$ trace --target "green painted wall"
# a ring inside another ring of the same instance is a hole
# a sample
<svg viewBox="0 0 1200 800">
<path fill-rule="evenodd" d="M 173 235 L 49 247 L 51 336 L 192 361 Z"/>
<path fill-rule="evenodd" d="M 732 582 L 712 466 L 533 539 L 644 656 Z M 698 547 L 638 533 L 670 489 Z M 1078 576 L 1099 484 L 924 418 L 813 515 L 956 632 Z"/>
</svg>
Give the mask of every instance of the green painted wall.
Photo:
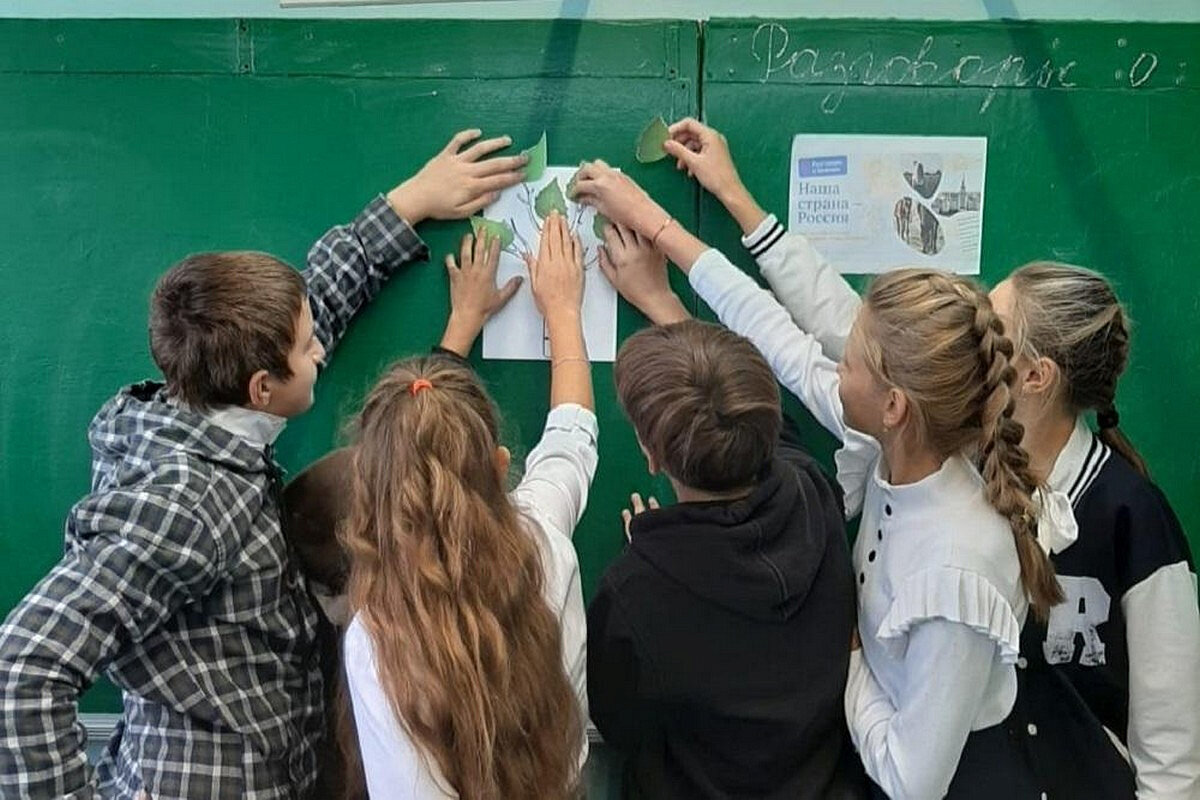
<svg viewBox="0 0 1200 800">
<path fill-rule="evenodd" d="M 157 276 L 182 255 L 206 249 L 262 248 L 300 265 L 310 244 L 330 225 L 350 219 L 368 199 L 412 173 L 458 129 L 475 126 L 531 144 L 547 129 L 552 164 L 602 157 L 636 175 L 687 224 L 695 224 L 694 191 L 671 170 L 642 168 L 632 158 L 638 130 L 655 114 L 674 116 L 696 112 L 697 26 L 693 23 L 498 22 L 494 23 L 211 21 L 0 21 L 0 211 L 6 243 L 0 257 L 0 352 L 0 609 L 10 609 L 61 555 L 63 518 L 89 485 L 88 421 L 102 402 L 124 383 L 155 375 L 146 340 L 147 299 Z M 400 273 L 353 327 L 318 386 L 315 408 L 289 426 L 279 444 L 284 464 L 294 472 L 338 443 L 342 424 L 382 368 L 398 356 L 423 351 L 439 339 L 449 302 L 441 259 L 469 227 L 463 222 L 422 228 L 436 258 Z M 643 460 L 615 402 L 609 364 L 594 367 L 600 415 L 602 468 L 576 541 L 588 588 L 623 542 L 617 511 L 632 489 L 648 487 Z M 477 363 L 506 416 L 508 440 L 519 456 L 537 441 L 548 405 L 548 366 L 544 363 Z M 116 694 L 104 690 L 85 699 L 84 711 L 113 710 Z M 618 324 L 623 337 L 644 323 L 636 312 L 622 305 Z"/>
<path fill-rule="evenodd" d="M 1200 553 L 1200 420 L 1194 410 L 1200 391 L 1200 339 L 1193 332 L 1200 305 L 1200 228 L 1194 223 L 1200 206 L 1200 25 L 1082 23 L 714 20 L 704 28 L 703 109 L 708 122 L 726 133 L 746 183 L 764 206 L 786 219 L 791 136 L 801 132 L 988 136 L 982 280 L 993 285 L 1022 263 L 1046 258 L 1087 265 L 1112 278 L 1135 323 L 1132 363 L 1120 385 L 1118 399 L 1123 428 L 1143 454 L 1190 536 L 1193 553 Z M 701 201 L 701 226 L 707 241 L 753 268 L 739 245 L 737 228 L 707 194 Z M 834 441 L 809 420 L 813 448 L 831 454 Z"/>
<path fill-rule="evenodd" d="M 966 22 L 714 20 L 701 34 L 696 22 L 543 22 L 321 21 L 208 19 L 168 21 L 0 20 L 0 286 L 0 584 L 0 609 L 9 609 L 59 557 L 63 515 L 88 486 L 87 423 L 97 407 L 122 384 L 154 375 L 145 335 L 147 298 L 157 276 L 180 256 L 203 249 L 264 248 L 300 265 L 312 240 L 413 171 L 457 129 L 476 125 L 529 144 L 546 128 L 552 164 L 600 156 L 632 173 L 684 223 L 744 262 L 731 221 L 668 165 L 639 166 L 632 159 L 633 138 L 649 116 L 700 112 L 727 133 L 748 184 L 772 210 L 785 212 L 789 142 L 795 132 L 987 135 L 989 142 L 983 278 L 994 282 L 1022 262 L 1042 256 L 1088 264 L 1114 277 L 1137 322 L 1133 365 L 1119 396 L 1127 431 L 1142 449 L 1197 546 L 1200 542 L 1200 419 L 1191 408 L 1200 393 L 1200 346 L 1190 327 L 1199 309 L 1200 233 L 1192 222 L 1200 205 L 1199 97 L 1200 25 Z M 422 230 L 436 258 L 401 273 L 354 326 L 318 387 L 315 409 L 288 427 L 280 448 L 287 467 L 297 470 L 338 442 L 341 425 L 383 365 L 437 341 L 448 300 L 440 258 L 466 229 L 463 223 L 436 223 Z M 609 367 L 595 367 L 603 457 L 590 508 L 576 537 L 587 592 L 620 544 L 617 511 L 631 490 L 649 486 L 632 434 L 616 409 Z M 534 442 L 548 403 L 546 365 L 477 362 L 508 418 L 508 437 L 519 453 Z M 115 710 L 115 691 L 101 686 L 84 698 L 84 711 Z M 621 335 L 643 324 L 637 313 L 621 305 Z M 812 448 L 828 456 L 833 442 L 809 424 Z"/>
</svg>

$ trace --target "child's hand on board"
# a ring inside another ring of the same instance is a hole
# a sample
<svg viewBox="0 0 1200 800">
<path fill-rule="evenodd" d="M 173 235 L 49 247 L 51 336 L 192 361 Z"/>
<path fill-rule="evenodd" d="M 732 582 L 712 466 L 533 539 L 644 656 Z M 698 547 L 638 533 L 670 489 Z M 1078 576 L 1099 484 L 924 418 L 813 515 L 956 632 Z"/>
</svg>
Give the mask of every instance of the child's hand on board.
<svg viewBox="0 0 1200 800">
<path fill-rule="evenodd" d="M 690 315 L 669 285 L 666 259 L 647 239 L 631 229 L 617 223 L 610 223 L 605 227 L 604 236 L 605 243 L 599 250 L 599 265 L 603 273 L 622 296 L 656 324 L 667 324 L 687 319 Z"/>
<path fill-rule="evenodd" d="M 477 128 L 458 132 L 442 150 L 425 164 L 418 173 L 390 191 L 386 199 L 398 215 L 414 226 L 427 219 L 457 219 L 471 216 L 495 200 L 502 190 L 520 183 L 524 178 L 524 167 L 528 159 L 525 155 L 483 159 L 488 155 L 509 146 L 512 138 L 505 136 L 475 142 L 483 134 Z"/>
<path fill-rule="evenodd" d="M 500 249 L 500 238 L 468 234 L 462 238 L 458 262 L 450 253 L 445 260 L 450 286 L 451 311 L 441 346 L 465 357 L 488 319 L 506 305 L 516 293 L 523 281 L 522 277 L 513 277 L 502 287 L 495 286 Z"/>
<path fill-rule="evenodd" d="M 611 221 L 637 231 L 647 238 L 652 237 L 671 217 L 642 188 L 627 175 L 614 169 L 601 160 L 585 163 L 579 170 L 576 179 L 576 197 L 579 202 L 593 207 Z"/>
<path fill-rule="evenodd" d="M 556 211 L 545 218 L 537 257 L 527 256 L 530 275 L 530 287 L 538 310 L 547 318 L 559 313 L 572 313 L 578 316 L 581 311 L 584 290 L 583 249 L 578 237 L 569 233 L 565 219 Z"/>
<path fill-rule="evenodd" d="M 641 495 L 635 492 L 630 497 L 631 505 L 631 509 L 623 509 L 621 513 L 624 526 L 625 537 L 627 542 L 631 542 L 631 525 L 633 517 L 640 514 L 649 509 L 654 510 L 660 507 L 658 501 L 653 496 L 649 496 L 644 505 Z"/>
<path fill-rule="evenodd" d="M 663 146 L 668 155 L 675 157 L 678 169 L 687 171 L 690 176 L 695 177 L 706 190 L 724 202 L 744 188 L 731 156 L 726 138 L 718 131 L 692 118 L 684 118 L 669 127 L 670 137 Z"/>
</svg>

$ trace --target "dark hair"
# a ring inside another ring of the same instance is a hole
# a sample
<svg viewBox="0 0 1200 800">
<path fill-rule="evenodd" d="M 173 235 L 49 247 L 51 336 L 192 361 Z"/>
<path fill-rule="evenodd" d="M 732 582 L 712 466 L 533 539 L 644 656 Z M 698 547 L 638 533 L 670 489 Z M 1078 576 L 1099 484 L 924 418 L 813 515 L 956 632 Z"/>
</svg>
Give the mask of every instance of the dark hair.
<svg viewBox="0 0 1200 800">
<path fill-rule="evenodd" d="M 152 296 L 149 327 L 150 347 L 153 359 L 166 378 L 169 393 L 199 410 L 218 405 L 242 405 L 249 401 L 248 384 L 255 372 L 265 369 L 282 381 L 293 377 L 287 358 L 294 344 L 296 327 L 306 294 L 305 282 L 299 273 L 285 263 L 265 253 L 240 251 L 192 254 L 171 268 L 159 281 Z"/>
<path fill-rule="evenodd" d="M 1047 357 L 1057 365 L 1065 383 L 1063 396 L 1070 410 L 1077 414 L 1085 410 L 1096 410 L 1101 438 L 1119 453 L 1143 476 L 1148 474 L 1146 464 L 1120 428 L 1116 405 L 1117 384 L 1128 363 L 1130 334 L 1128 317 L 1108 281 L 1098 273 L 1081 267 L 1053 262 L 1034 262 L 1018 268 L 1010 277 L 1014 291 L 1012 328 L 1018 348 L 1032 358 Z"/>
<path fill-rule="evenodd" d="M 347 556 L 337 536 L 337 527 L 349 516 L 352 485 L 353 450 L 347 446 L 331 452 L 309 466 L 288 483 L 284 491 L 284 516 L 282 528 L 298 557 L 300 568 L 309 579 L 319 582 L 336 594 L 344 591 L 349 568 Z"/>
<path fill-rule="evenodd" d="M 299 473 L 284 489 L 282 529 L 296 556 L 301 570 L 308 579 L 321 583 L 335 595 L 345 593 L 350 561 L 337 535 L 337 527 L 349 516 L 352 485 L 353 449 L 344 446 L 327 454 Z M 319 658 L 325 685 L 325 711 L 326 733 L 332 745 L 321 748 L 317 760 L 317 780 L 309 796 L 345 800 L 366 800 L 367 794 L 341 655 L 343 620 L 327 620 L 318 624 L 317 634 Z"/>
<path fill-rule="evenodd" d="M 751 486 L 773 454 L 782 423 L 779 390 L 771 369 L 756 348 L 746 339 L 718 325 L 690 320 L 669 325 L 647 328 L 630 337 L 621 348 L 613 370 L 620 404 L 635 428 L 642 443 L 659 466 L 684 485 L 704 491 L 726 491 Z"/>
</svg>

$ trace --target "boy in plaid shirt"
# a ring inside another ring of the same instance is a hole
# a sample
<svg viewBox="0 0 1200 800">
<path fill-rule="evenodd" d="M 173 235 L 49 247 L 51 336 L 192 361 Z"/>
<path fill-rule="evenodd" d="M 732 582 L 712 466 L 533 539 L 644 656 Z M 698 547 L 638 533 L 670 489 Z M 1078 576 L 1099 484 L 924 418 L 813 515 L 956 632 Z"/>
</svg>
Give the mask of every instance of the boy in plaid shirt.
<svg viewBox="0 0 1200 800">
<path fill-rule="evenodd" d="M 412 228 L 423 219 L 468 217 L 522 178 L 523 157 L 480 159 L 510 143 L 507 137 L 476 142 L 480 131 L 463 131 L 409 180 L 371 202 L 350 224 L 333 228 L 312 247 L 303 274 L 264 253 L 209 253 L 187 257 L 163 276 L 151 300 L 150 349 L 167 382 L 130 385 L 103 406 L 88 429 L 93 452 L 92 490 L 68 514 L 64 557 L 11 613 L 0 630 L 0 797 L 132 797 L 144 792 L 153 798 L 298 798 L 313 784 L 324 725 L 314 606 L 280 529 L 280 470 L 273 459 L 273 442 L 287 420 L 309 409 L 316 372 L 358 313 L 402 264 L 427 257 L 427 248 Z M 102 673 L 123 689 L 124 715 L 94 774 L 85 760 L 85 732 L 77 718 L 77 697 Z"/>
</svg>

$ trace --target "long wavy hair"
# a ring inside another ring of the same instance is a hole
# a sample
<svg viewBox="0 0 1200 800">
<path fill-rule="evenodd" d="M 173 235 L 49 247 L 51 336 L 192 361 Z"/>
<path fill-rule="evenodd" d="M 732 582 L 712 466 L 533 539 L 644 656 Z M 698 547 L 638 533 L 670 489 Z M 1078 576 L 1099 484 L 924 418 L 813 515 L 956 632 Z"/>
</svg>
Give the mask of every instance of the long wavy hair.
<svg viewBox="0 0 1200 800">
<path fill-rule="evenodd" d="M 350 556 L 349 601 L 371 638 L 380 682 L 398 721 L 464 800 L 496 800 L 532 797 L 555 799 L 575 796 L 582 731 L 579 707 L 563 667 L 560 627 L 543 594 L 545 576 L 534 538 L 507 495 L 505 478 L 498 465 L 498 417 L 494 406 L 471 370 L 443 357 L 404 360 L 390 368 L 367 397 L 359 421 L 353 468 L 351 513 L 339 533 Z"/>
</svg>

